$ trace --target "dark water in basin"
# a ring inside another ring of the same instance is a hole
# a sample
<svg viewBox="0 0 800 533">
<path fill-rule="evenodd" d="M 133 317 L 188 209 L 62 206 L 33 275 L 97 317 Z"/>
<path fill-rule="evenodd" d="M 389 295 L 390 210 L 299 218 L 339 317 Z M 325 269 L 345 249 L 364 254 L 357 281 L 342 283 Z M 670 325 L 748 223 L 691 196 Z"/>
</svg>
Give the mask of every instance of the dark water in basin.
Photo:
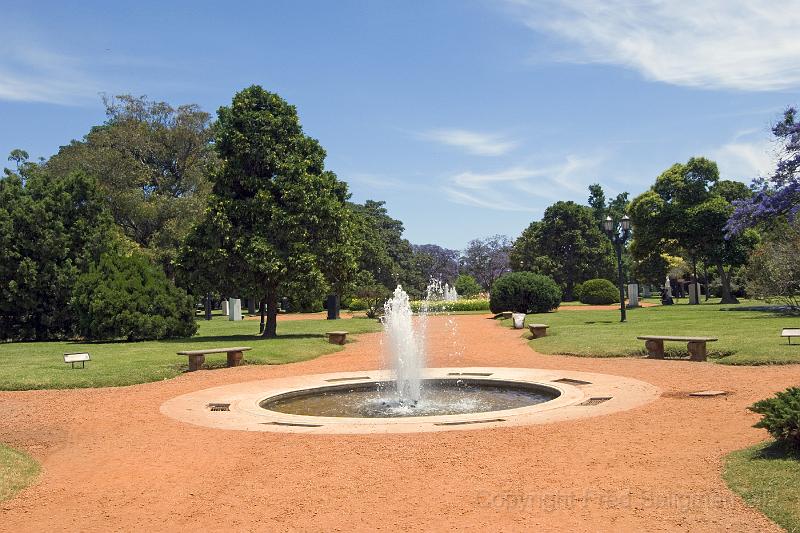
<svg viewBox="0 0 800 533">
<path fill-rule="evenodd" d="M 372 418 L 428 416 L 478 413 L 519 408 L 542 403 L 556 398 L 560 393 L 554 389 L 521 383 L 466 379 L 423 380 L 423 397 L 414 405 L 403 404 L 397 398 L 393 382 L 389 381 L 341 385 L 295 392 L 261 401 L 261 408 L 288 414 L 316 416 Z"/>
</svg>

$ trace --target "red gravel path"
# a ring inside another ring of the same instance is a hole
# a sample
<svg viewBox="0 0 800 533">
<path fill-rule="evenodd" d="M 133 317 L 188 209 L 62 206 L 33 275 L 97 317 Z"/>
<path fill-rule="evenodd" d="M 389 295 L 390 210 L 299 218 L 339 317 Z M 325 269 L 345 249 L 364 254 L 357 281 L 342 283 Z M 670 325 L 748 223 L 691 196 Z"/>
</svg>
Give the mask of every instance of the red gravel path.
<svg viewBox="0 0 800 533">
<path fill-rule="evenodd" d="M 0 531 L 78 531 L 383 530 L 440 529 L 571 531 L 778 531 L 777 527 L 730 492 L 720 478 L 721 458 L 728 452 L 766 439 L 766 433 L 750 427 L 757 417 L 745 409 L 752 402 L 800 381 L 800 366 L 742 368 L 703 363 L 630 359 L 585 359 L 535 354 L 518 333 L 477 314 L 456 316 L 457 335 L 450 334 L 444 317 L 431 319 L 431 366 L 519 366 L 581 370 L 630 376 L 653 383 L 664 390 L 662 398 L 646 406 L 623 413 L 549 425 L 422 434 L 331 436 L 223 431 L 183 424 L 159 414 L 160 403 L 176 395 L 216 385 L 295 374 L 370 369 L 380 366 L 379 334 L 363 335 L 343 352 L 296 364 L 277 366 L 248 366 L 186 374 L 168 381 L 121 388 L 0 393 L 0 440 L 26 450 L 44 464 L 38 483 L 0 506 Z M 734 394 L 724 398 L 686 399 L 675 392 L 722 388 Z"/>
</svg>

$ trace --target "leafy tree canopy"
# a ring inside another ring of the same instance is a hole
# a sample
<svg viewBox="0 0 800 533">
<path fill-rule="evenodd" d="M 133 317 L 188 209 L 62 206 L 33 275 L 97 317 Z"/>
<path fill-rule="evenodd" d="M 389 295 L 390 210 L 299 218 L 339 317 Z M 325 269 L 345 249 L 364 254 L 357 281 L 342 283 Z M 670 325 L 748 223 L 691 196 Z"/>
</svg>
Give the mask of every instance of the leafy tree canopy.
<svg viewBox="0 0 800 533">
<path fill-rule="evenodd" d="M 484 290 L 489 290 L 496 279 L 510 271 L 509 256 L 512 245 L 511 241 L 505 235 L 495 235 L 482 239 L 475 239 L 470 241 L 462 257 L 462 266 L 467 273 L 474 277 Z"/>
<path fill-rule="evenodd" d="M 547 208 L 541 221 L 532 223 L 515 242 L 511 257 L 511 262 L 515 269 L 537 272 L 551 276 L 563 288 L 565 300 L 573 300 L 575 285 L 589 279 L 604 277 L 613 278 L 614 260 L 610 242 L 600 229 L 592 208 L 569 202 L 560 201 Z"/>
<path fill-rule="evenodd" d="M 111 214 L 126 236 L 138 245 L 171 275 L 176 253 L 192 225 L 201 218 L 210 186 L 208 176 L 218 165 L 212 142 L 213 138 L 210 115 L 195 105 L 183 105 L 175 108 L 164 102 L 156 102 L 143 97 L 124 95 L 114 98 L 104 98 L 107 119 L 104 124 L 92 128 L 82 139 L 63 146 L 45 165 L 45 170 L 54 175 L 66 175 L 74 171 L 81 171 L 94 178 L 98 183 Z"/>
<path fill-rule="evenodd" d="M 255 295 L 266 304 L 267 320 L 263 335 L 274 338 L 279 295 L 320 294 L 350 284 L 356 269 L 357 251 L 355 244 L 356 222 L 347 206 L 347 185 L 324 167 L 325 152 L 318 141 L 304 134 L 295 108 L 277 95 L 257 86 L 252 86 L 236 94 L 230 106 L 221 107 L 218 112 L 216 147 L 222 165 L 212 177 L 213 186 L 204 218 L 188 238 L 182 261 L 183 271 L 196 270 L 203 279 L 216 282 L 230 295 Z"/>
<path fill-rule="evenodd" d="M 69 304 L 76 278 L 105 252 L 117 247 L 116 231 L 94 179 L 82 173 L 73 173 L 63 177 L 54 177 L 35 164 L 25 163 L 20 165 L 20 174 L 6 169 L 4 178 L 0 180 L 0 293 L 0 340 L 13 339 L 44 340 L 71 336 L 75 329 L 75 320 Z"/>
</svg>

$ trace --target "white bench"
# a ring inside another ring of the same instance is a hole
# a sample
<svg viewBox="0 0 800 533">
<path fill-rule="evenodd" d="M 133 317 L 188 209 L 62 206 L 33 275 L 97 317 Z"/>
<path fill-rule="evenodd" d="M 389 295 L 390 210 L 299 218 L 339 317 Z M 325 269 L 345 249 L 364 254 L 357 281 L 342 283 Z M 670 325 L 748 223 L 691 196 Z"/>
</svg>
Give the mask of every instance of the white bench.
<svg viewBox="0 0 800 533">
<path fill-rule="evenodd" d="M 202 367 L 206 354 L 221 353 L 227 353 L 227 366 L 232 367 L 239 366 L 243 358 L 243 352 L 253 349 L 249 347 L 232 347 L 228 348 L 217 348 L 200 350 L 180 351 L 177 355 L 184 355 L 189 357 L 189 372 L 198 370 Z"/>
<path fill-rule="evenodd" d="M 800 337 L 800 329 L 783 328 L 781 335 L 783 337 L 788 337 L 788 343 L 791 344 L 791 338 L 794 337 Z"/>
</svg>

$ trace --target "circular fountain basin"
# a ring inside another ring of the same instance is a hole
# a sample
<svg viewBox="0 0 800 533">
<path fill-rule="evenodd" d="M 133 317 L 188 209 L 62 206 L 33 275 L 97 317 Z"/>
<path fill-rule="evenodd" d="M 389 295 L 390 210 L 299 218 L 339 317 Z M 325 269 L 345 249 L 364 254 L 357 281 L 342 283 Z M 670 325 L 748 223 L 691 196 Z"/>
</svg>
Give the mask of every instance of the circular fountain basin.
<svg viewBox="0 0 800 533">
<path fill-rule="evenodd" d="M 381 381 L 323 387 L 289 392 L 268 398 L 260 402 L 260 407 L 271 411 L 293 415 L 328 417 L 385 418 L 454 415 L 491 412 L 522 408 L 543 403 L 554 399 L 562 394 L 558 389 L 538 384 L 494 380 L 461 378 L 457 379 L 429 379 L 422 382 L 422 397 L 416 402 L 405 401 L 398 398 L 394 381 Z"/>
<path fill-rule="evenodd" d="M 325 403 L 333 396 L 347 396 L 350 390 L 363 399 L 376 391 L 377 384 L 391 382 L 394 376 L 389 370 L 374 370 L 291 376 L 245 382 L 198 390 L 168 400 L 161 405 L 162 413 L 177 420 L 200 426 L 228 430 L 286 433 L 323 434 L 361 434 L 433 432 L 501 428 L 566 421 L 610 414 L 641 406 L 656 399 L 660 393 L 659 389 L 645 382 L 626 377 L 594 373 L 547 369 L 482 367 L 426 368 L 421 378 L 429 383 L 454 384 L 459 381 L 493 401 L 495 409 L 486 410 L 473 404 L 469 412 L 454 412 L 452 397 L 446 401 L 450 414 L 433 414 L 416 411 L 414 416 L 401 416 L 386 410 L 365 414 L 361 407 L 345 411 L 339 400 L 330 402 L 335 406 L 332 411 L 307 407 L 323 398 Z M 442 395 L 461 394 L 466 391 L 443 388 Z M 302 411 L 288 412 L 305 403 Z M 394 406 L 404 410 L 412 407 Z M 294 400 L 301 402 L 290 407 Z M 298 412 L 317 414 L 294 414 Z"/>
</svg>

